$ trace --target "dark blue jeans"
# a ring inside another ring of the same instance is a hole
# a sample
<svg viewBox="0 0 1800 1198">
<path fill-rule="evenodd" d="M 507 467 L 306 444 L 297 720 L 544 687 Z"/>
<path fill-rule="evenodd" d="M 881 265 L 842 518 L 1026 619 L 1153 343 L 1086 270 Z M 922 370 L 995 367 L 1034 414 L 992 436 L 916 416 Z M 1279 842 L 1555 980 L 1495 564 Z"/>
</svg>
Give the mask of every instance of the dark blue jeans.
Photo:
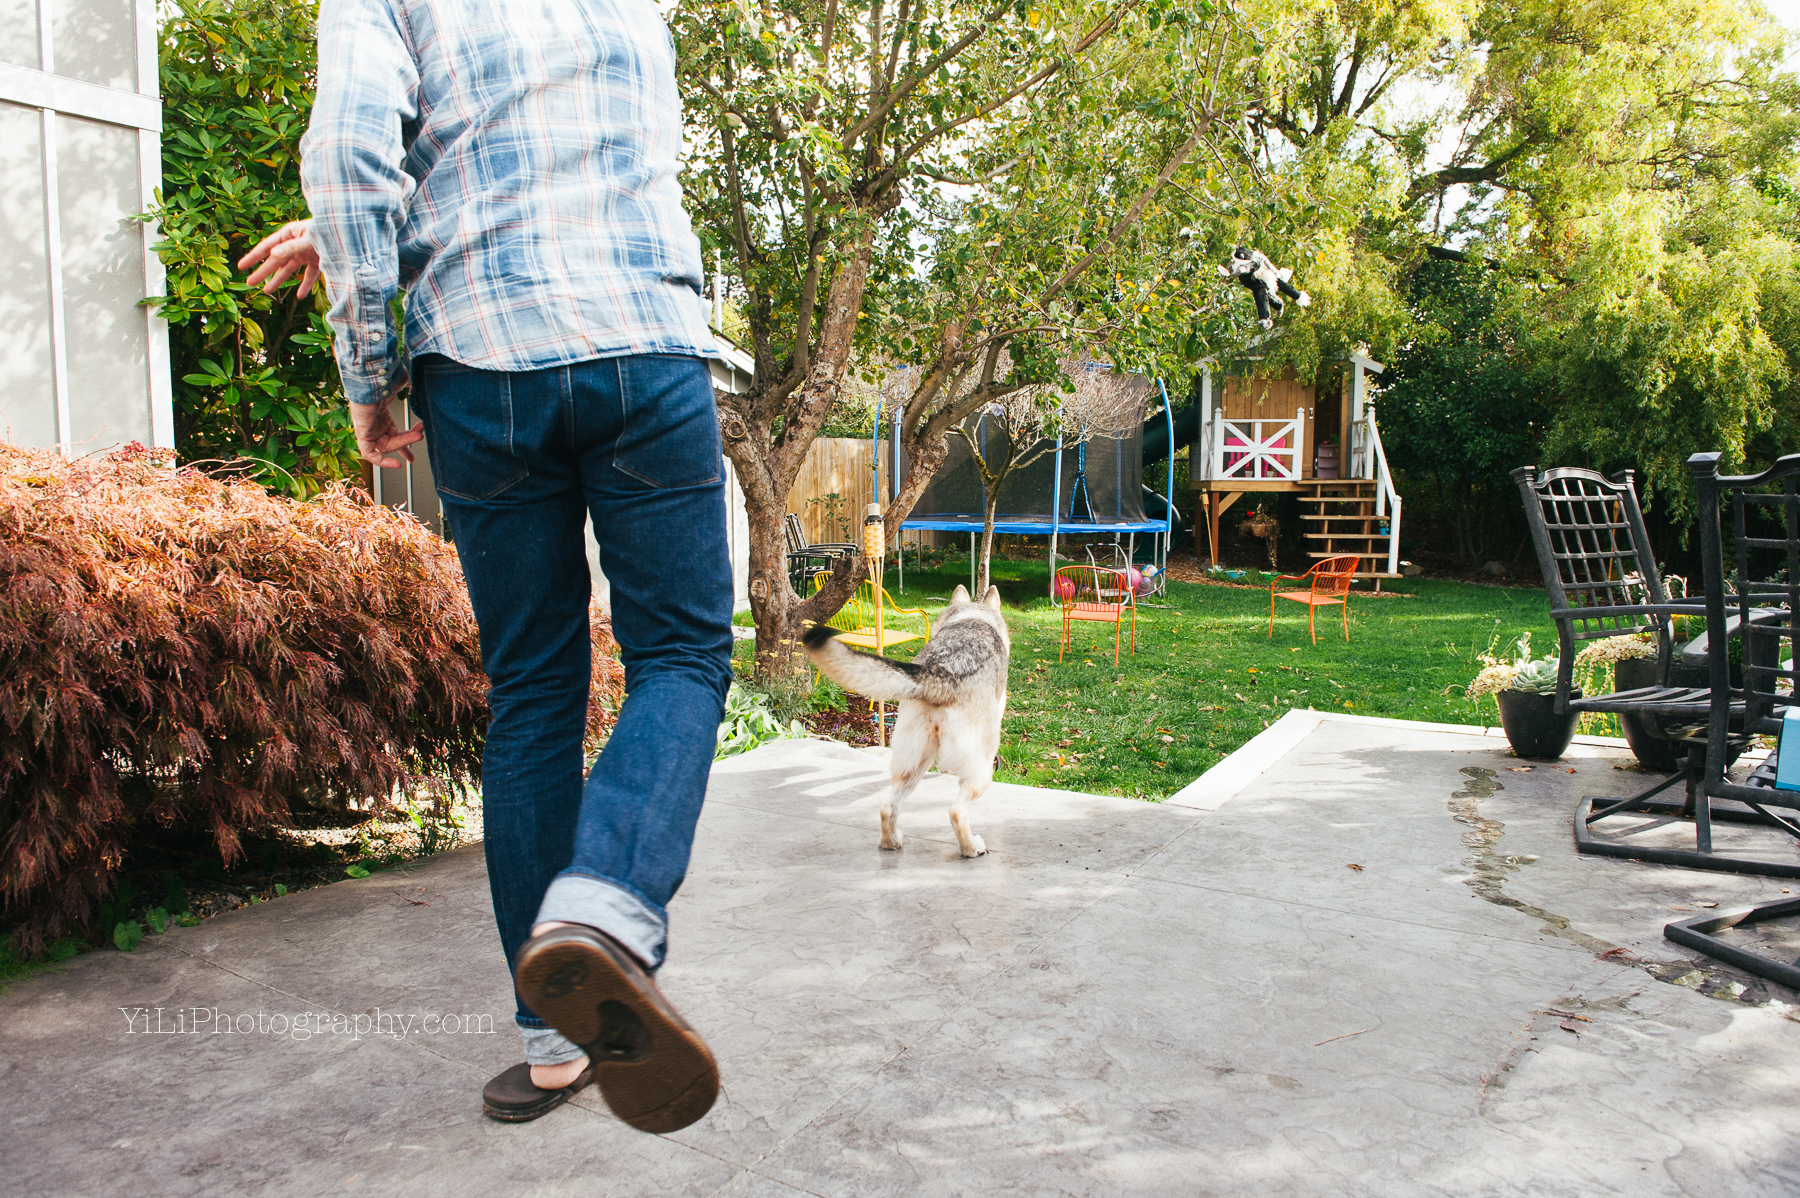
<svg viewBox="0 0 1800 1198">
<path fill-rule="evenodd" d="M 640 354 L 527 372 L 486 372 L 429 354 L 413 362 L 414 406 L 424 422 L 431 465 L 477 618 L 483 664 L 492 684 L 482 792 L 485 846 L 493 903 L 509 970 L 533 923 L 554 919 L 598 926 L 655 970 L 666 956 L 667 905 L 685 876 L 730 678 L 732 587 L 727 545 L 723 464 L 709 371 L 699 358 Z M 590 681 L 589 578 L 583 524 L 591 512 L 629 694 L 610 738 L 584 784 L 582 742 Z M 521 1001 L 518 1020 L 525 1029 L 546 1026 Z"/>
</svg>

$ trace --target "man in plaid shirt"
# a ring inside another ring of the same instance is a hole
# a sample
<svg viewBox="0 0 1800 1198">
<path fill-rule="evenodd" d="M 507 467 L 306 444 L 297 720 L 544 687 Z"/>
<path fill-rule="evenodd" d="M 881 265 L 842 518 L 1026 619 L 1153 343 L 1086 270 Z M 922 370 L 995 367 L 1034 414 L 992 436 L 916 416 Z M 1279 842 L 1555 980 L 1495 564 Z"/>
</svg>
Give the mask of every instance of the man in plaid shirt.
<svg viewBox="0 0 1800 1198">
<path fill-rule="evenodd" d="M 313 218 L 278 230 L 243 259 L 268 291 L 300 272 L 303 292 L 322 274 L 329 289 L 337 358 L 363 456 L 396 468 L 424 435 L 450 533 L 463 563 L 492 689 L 482 784 L 486 858 L 499 933 L 515 982 L 526 1060 L 487 1083 L 484 1110 L 506 1122 L 538 1118 L 593 1080 L 617 1115 L 644 1131 L 672 1131 L 704 1116 L 718 1092 L 717 1063 L 653 981 L 666 953 L 667 904 L 684 877 L 730 676 L 731 600 L 722 458 L 706 356 L 717 353 L 700 296 L 701 256 L 677 183 L 681 127 L 672 42 L 651 0 L 541 0 L 527 13 L 496 0 L 322 0 L 318 25 L 319 81 L 301 172 Z M 630 696 L 603 753 L 583 784 L 582 740 L 590 680 L 584 521 L 592 514 Z M 387 405 L 407 385 L 422 426 L 399 429 Z M 390 301 L 405 291 L 404 357 Z"/>
</svg>

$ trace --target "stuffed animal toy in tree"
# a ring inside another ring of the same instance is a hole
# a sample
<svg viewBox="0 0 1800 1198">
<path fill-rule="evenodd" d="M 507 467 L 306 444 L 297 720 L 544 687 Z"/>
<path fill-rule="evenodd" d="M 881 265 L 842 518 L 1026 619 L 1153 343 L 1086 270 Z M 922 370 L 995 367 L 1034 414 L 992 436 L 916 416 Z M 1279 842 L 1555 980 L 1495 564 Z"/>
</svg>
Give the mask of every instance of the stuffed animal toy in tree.
<svg viewBox="0 0 1800 1198">
<path fill-rule="evenodd" d="M 1289 282 L 1293 271 L 1286 268 L 1279 269 L 1260 251 L 1239 244 L 1234 250 L 1228 265 L 1217 268 L 1222 277 L 1239 281 L 1250 290 L 1255 300 L 1260 325 L 1265 329 L 1273 328 L 1273 316 L 1281 316 L 1285 306 L 1284 298 L 1295 300 L 1302 308 L 1310 305 L 1312 298 Z"/>
</svg>

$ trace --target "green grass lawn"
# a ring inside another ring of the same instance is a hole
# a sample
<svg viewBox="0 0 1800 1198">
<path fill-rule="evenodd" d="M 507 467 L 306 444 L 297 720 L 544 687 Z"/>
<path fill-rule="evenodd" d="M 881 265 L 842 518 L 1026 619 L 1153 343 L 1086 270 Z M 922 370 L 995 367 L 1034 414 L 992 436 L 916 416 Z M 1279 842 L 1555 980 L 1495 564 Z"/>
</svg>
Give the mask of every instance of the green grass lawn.
<svg viewBox="0 0 1800 1198">
<path fill-rule="evenodd" d="M 1555 631 L 1542 590 L 1419 580 L 1400 582 L 1394 598 L 1352 594 L 1350 642 L 1344 643 L 1337 608 L 1321 608 L 1317 646 L 1307 636 L 1305 607 L 1280 600 L 1273 638 L 1268 635 L 1268 591 L 1170 582 L 1167 597 L 1138 608 L 1136 654 L 1126 647 L 1113 667 L 1111 625 L 1077 623 L 1066 659 L 1058 662 L 1061 613 L 1048 597 L 1045 564 L 999 560 L 993 567 L 1012 634 L 1011 681 L 999 780 L 1160 800 L 1210 768 L 1292 707 L 1468 725 L 1485 722 L 1460 691 L 1478 670 L 1477 656 L 1492 646 L 1502 649 L 1529 630 L 1537 652 L 1555 651 Z M 908 569 L 902 594 L 890 563 L 887 580 L 897 602 L 936 610 L 958 582 L 968 583 L 967 559 L 953 559 L 935 570 Z M 922 642 L 895 648 L 891 655 L 906 659 Z M 1498 722 L 1491 699 L 1483 702 L 1486 723 Z"/>
</svg>

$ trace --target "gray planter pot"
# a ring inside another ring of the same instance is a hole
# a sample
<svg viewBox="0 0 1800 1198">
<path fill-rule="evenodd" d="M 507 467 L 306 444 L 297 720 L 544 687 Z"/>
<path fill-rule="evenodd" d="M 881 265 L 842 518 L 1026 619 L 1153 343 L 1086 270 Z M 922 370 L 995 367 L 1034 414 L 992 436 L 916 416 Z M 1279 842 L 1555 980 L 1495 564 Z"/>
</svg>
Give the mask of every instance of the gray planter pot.
<svg viewBox="0 0 1800 1198">
<path fill-rule="evenodd" d="M 1676 744 L 1664 739 L 1661 719 L 1657 716 L 1635 713 L 1621 713 L 1619 717 L 1623 733 L 1638 761 L 1646 768 L 1658 772 L 1669 773 L 1680 767 L 1684 754 Z M 1658 667 L 1656 658 L 1639 658 L 1619 661 L 1614 664 L 1614 690 L 1622 691 L 1654 686 L 1658 683 Z"/>
<path fill-rule="evenodd" d="M 1561 757 L 1571 742 L 1580 713 L 1571 712 L 1559 716 L 1555 710 L 1555 696 L 1503 689 L 1496 695 L 1504 731 L 1515 754 L 1522 757 L 1553 759 Z M 1579 698 L 1581 693 L 1572 691 L 1569 698 Z"/>
</svg>

